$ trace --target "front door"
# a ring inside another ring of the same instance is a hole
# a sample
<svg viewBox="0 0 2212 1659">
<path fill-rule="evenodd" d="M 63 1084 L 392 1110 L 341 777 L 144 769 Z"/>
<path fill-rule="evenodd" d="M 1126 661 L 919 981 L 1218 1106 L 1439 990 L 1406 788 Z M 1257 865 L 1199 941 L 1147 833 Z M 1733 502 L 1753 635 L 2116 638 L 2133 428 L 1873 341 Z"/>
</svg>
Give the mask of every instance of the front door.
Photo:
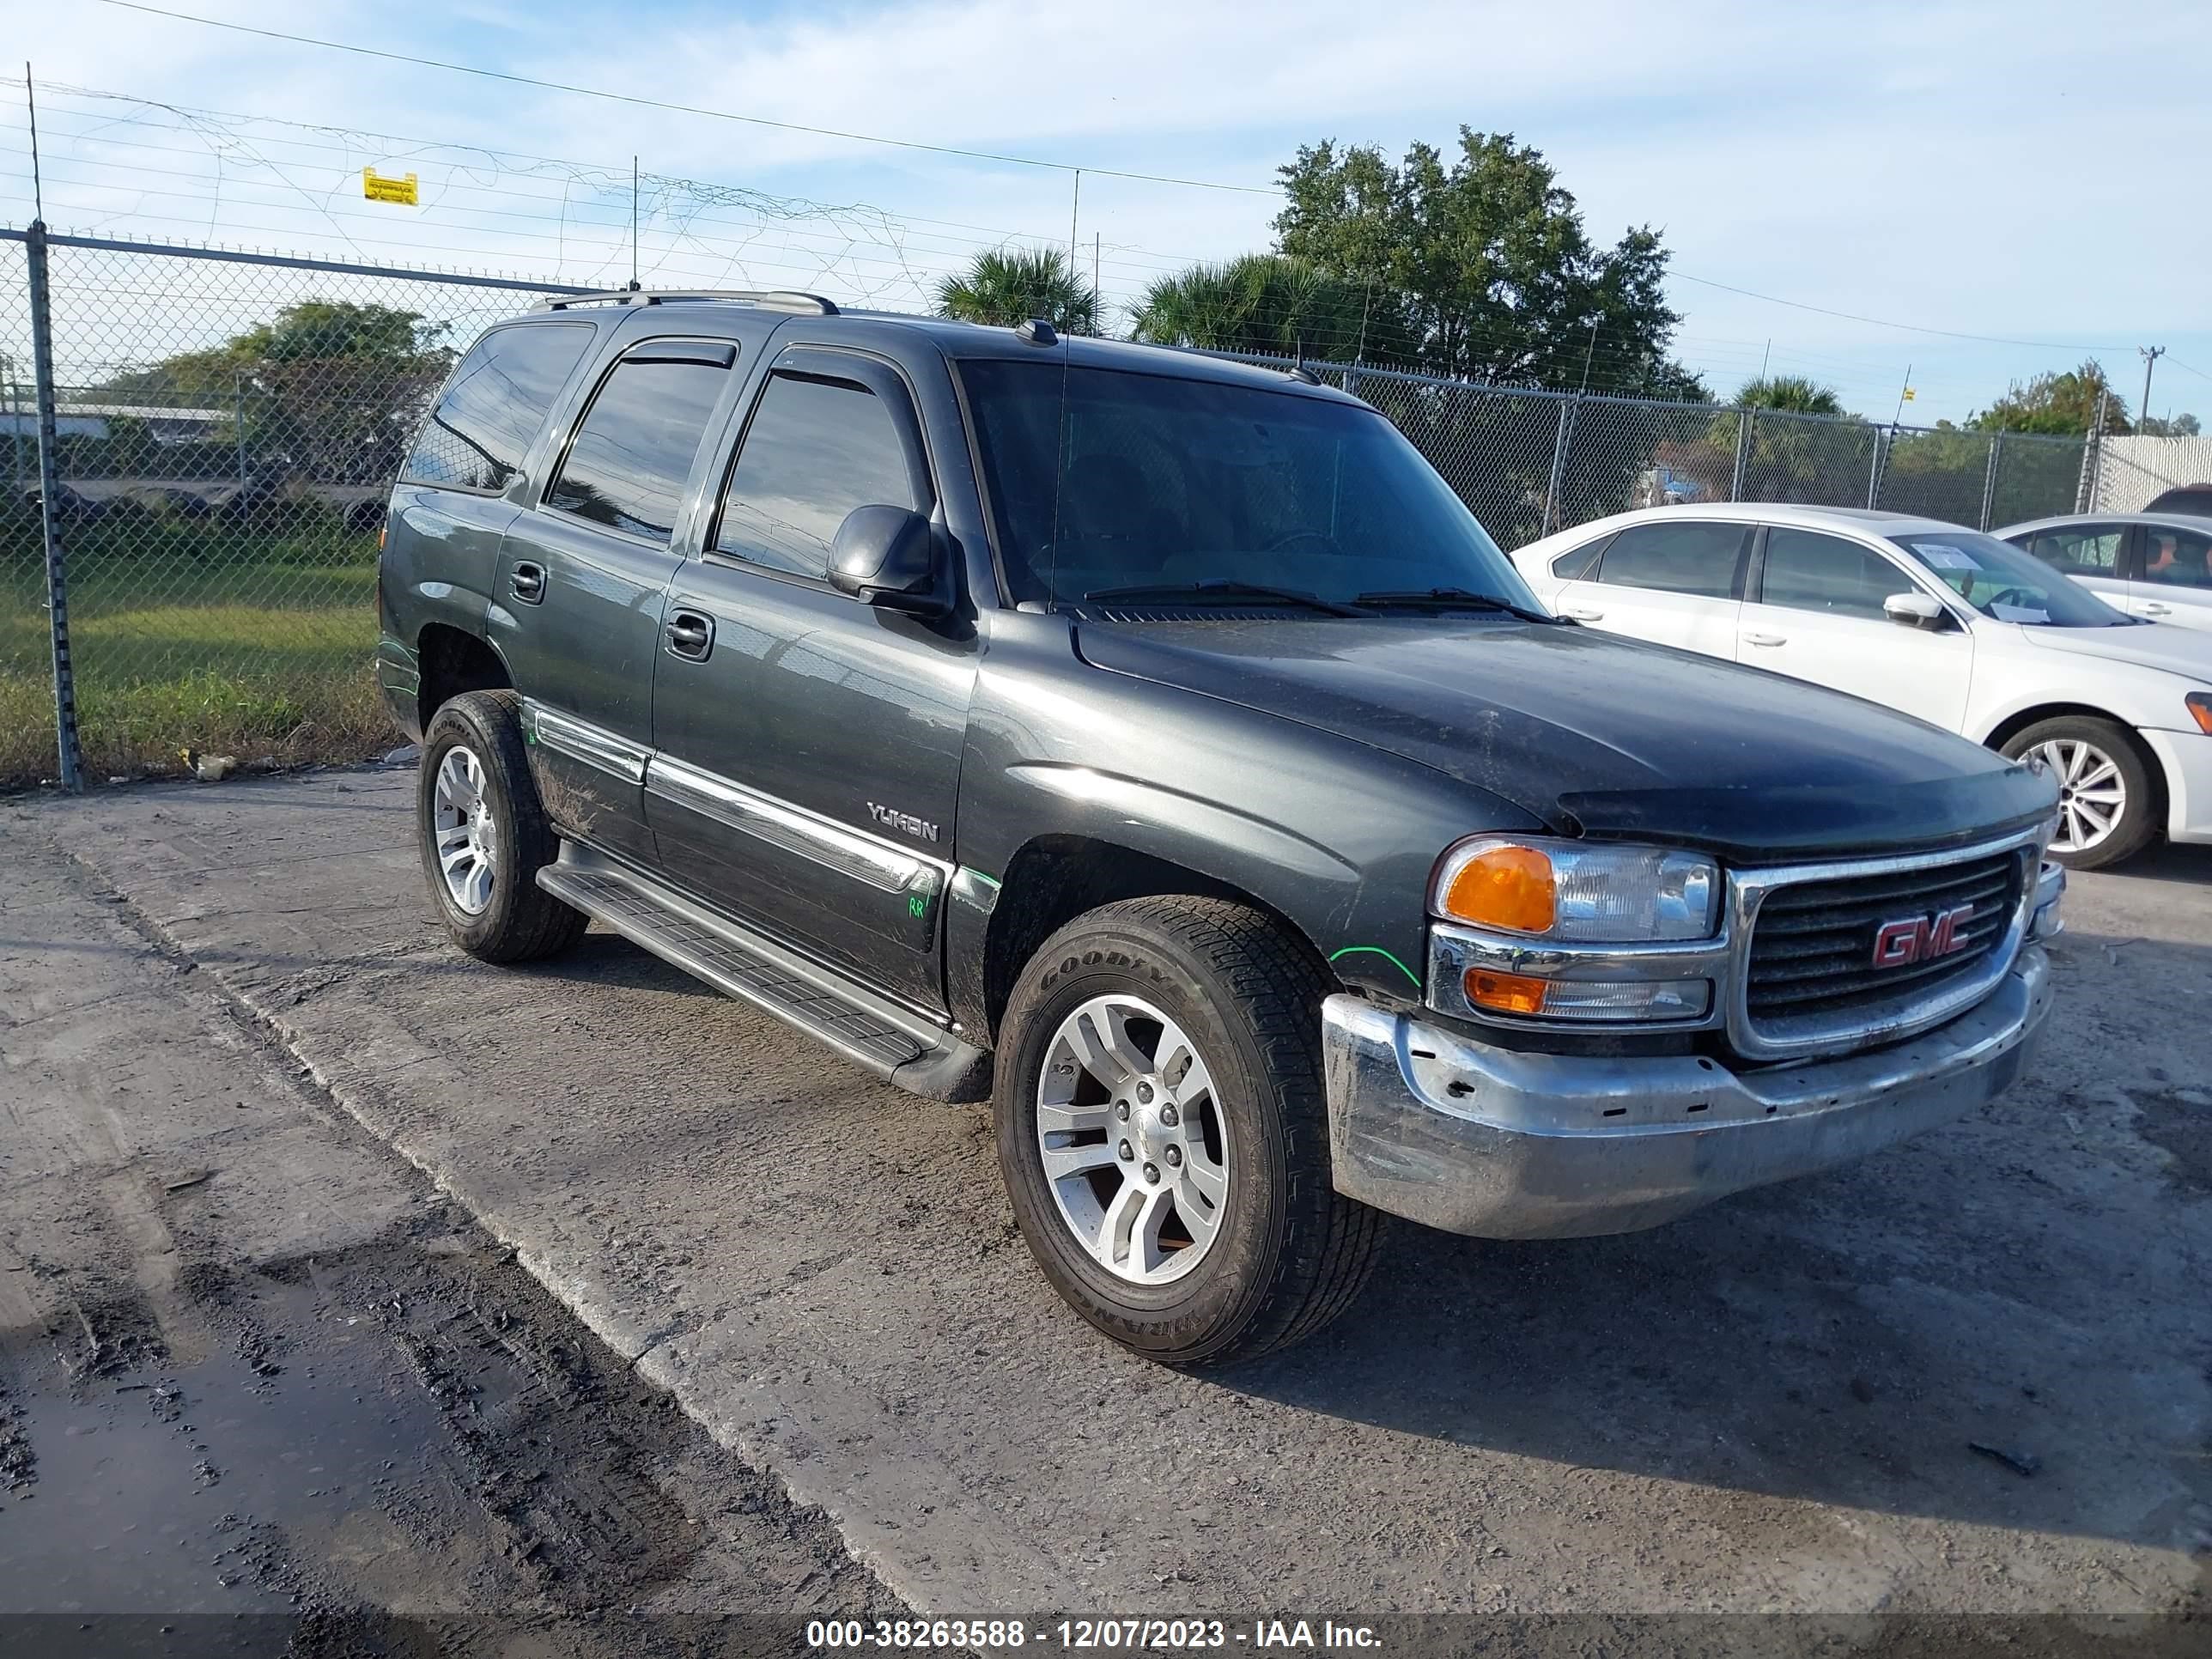
<svg viewBox="0 0 2212 1659">
<path fill-rule="evenodd" d="M 708 423 L 731 381 L 732 343 L 654 340 L 629 349 L 600 378 L 537 505 L 507 529 L 495 601 L 505 627 L 496 635 L 526 699 L 525 727 L 542 793 L 556 822 L 591 842 L 641 860 L 653 855 L 641 799 L 652 731 L 652 702 L 665 591 L 680 561 L 671 541 Z"/>
<path fill-rule="evenodd" d="M 945 1006 L 938 942 L 940 902 L 953 858 L 959 766 L 978 646 L 972 615 L 927 621 L 871 607 L 829 586 L 830 544 L 852 508 L 881 503 L 934 514 L 937 495 L 907 385 L 886 362 L 848 350 L 798 345 L 779 354 L 738 426 L 717 510 L 669 589 L 655 686 L 654 747 L 645 808 L 669 876 L 725 909 L 872 983 L 935 1012 Z"/>
<path fill-rule="evenodd" d="M 1742 568 L 1755 527 L 1746 523 L 1671 518 L 1625 527 L 1605 545 L 1595 569 L 1562 588 L 1553 608 L 1589 624 L 1636 638 L 1732 660 L 1735 657 Z"/>
<path fill-rule="evenodd" d="M 2014 536 L 2010 539 L 2043 563 L 2096 592 L 2115 608 L 2126 609 L 2129 594 L 2127 545 L 2130 527 L 2124 523 L 2092 521 L 2069 525 Z"/>
<path fill-rule="evenodd" d="M 2128 586 L 2125 606 L 2136 617 L 2202 629 L 2212 629 L 2212 526 L 2203 532 L 2176 526 L 2145 524 L 2138 527 L 2142 550 Z"/>
<path fill-rule="evenodd" d="M 1777 525 L 1768 530 L 1753 599 L 1741 606 L 1741 661 L 1875 701 L 1954 732 L 1964 726 L 1974 647 L 1971 631 L 1956 623 L 1942 632 L 1907 626 L 1888 618 L 1883 603 L 1892 594 L 1928 591 L 1902 567 L 1875 550 L 1841 537 Z"/>
</svg>

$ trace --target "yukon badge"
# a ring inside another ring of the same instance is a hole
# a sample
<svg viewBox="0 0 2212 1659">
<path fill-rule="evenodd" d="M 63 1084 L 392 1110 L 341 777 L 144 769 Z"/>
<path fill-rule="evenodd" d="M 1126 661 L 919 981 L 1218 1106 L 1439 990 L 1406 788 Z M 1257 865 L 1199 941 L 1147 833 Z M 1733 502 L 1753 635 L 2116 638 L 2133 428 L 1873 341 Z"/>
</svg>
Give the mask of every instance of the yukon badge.
<svg viewBox="0 0 2212 1659">
<path fill-rule="evenodd" d="M 935 823 L 919 817 L 871 801 L 866 804 L 869 811 L 878 824 L 933 842 L 939 840 L 939 830 Z"/>
</svg>

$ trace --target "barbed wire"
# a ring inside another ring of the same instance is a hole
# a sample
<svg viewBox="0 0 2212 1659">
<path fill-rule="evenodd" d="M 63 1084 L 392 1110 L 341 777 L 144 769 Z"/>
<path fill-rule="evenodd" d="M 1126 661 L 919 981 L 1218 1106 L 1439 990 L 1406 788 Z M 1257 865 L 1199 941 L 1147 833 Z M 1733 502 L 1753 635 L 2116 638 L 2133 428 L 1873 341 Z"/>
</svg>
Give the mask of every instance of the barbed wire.
<svg viewBox="0 0 2212 1659">
<path fill-rule="evenodd" d="M 1063 234 L 917 218 L 863 202 L 830 202 L 680 175 L 331 124 L 281 120 L 58 82 L 40 82 L 51 218 L 82 215 L 70 227 L 102 234 L 123 224 L 173 226 L 207 243 L 264 236 L 301 251 L 314 232 L 358 258 L 398 256 L 408 263 L 476 258 L 558 280 L 613 284 L 635 271 L 665 284 L 822 287 L 846 303 L 896 310 L 935 310 L 939 288 L 985 250 L 1069 246 Z M 1680 331 L 1673 345 L 1723 398 L 1760 373 L 1794 374 L 1831 385 L 1875 414 L 1897 394 L 1904 365 L 1801 349 L 1792 343 L 1729 340 Z M 1075 273 L 1087 283 L 1096 271 L 1099 325 L 1126 331 L 1154 285 L 1200 261 L 1094 234 L 1093 249 L 1076 248 Z M 1587 362 L 1592 391 L 1635 388 L 1651 366 L 1644 350 L 1604 331 L 1532 368 L 1536 383 L 1572 389 Z M 421 205 L 404 235 L 386 209 L 355 205 L 362 164 L 420 172 Z M 1988 398 L 1996 388 L 1950 380 L 1939 368 L 1914 374 L 1918 391 L 1960 404 Z M 1366 343 L 1357 333 L 1317 327 L 1297 343 L 1306 356 L 1352 357 Z M 1474 325 L 1462 332 L 1477 353 L 1500 357 L 1527 343 L 1511 327 Z M 27 173 L 0 167 L 0 213 L 28 204 Z M 23 93 L 0 88 L 0 113 L 21 114 Z M 27 123 L 0 118 L 0 131 L 25 132 Z"/>
</svg>

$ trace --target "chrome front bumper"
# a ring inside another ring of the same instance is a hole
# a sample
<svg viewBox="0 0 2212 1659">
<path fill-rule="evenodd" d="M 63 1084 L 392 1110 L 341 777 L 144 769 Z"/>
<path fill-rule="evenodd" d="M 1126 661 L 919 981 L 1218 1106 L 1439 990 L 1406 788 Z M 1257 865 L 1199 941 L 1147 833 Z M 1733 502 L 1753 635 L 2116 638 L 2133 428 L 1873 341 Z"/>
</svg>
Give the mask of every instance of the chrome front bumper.
<svg viewBox="0 0 2212 1659">
<path fill-rule="evenodd" d="M 1464 1028 L 1391 1012 L 1345 994 L 1324 1001 L 1324 1049 L 1335 1187 L 1351 1198 L 1444 1231 L 1490 1237 L 1560 1237 L 1626 1232 L 1657 1225 L 1741 1189 L 1830 1168 L 1960 1115 L 2007 1088 L 2026 1066 L 2051 1005 L 2048 963 L 2032 945 L 1986 1000 L 1940 1027 L 1878 1051 L 1733 1073 L 1717 1060 L 1688 1056 L 1601 1058 L 1517 1052 L 1481 1042 Z"/>
</svg>

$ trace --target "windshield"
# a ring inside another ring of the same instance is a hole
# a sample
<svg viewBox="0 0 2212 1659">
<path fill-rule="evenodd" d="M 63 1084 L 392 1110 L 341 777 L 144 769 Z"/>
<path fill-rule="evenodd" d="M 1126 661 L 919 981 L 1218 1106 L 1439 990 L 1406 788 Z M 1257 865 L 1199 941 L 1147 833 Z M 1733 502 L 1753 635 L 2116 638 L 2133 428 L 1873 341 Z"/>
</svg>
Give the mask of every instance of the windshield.
<svg viewBox="0 0 2212 1659">
<path fill-rule="evenodd" d="M 1112 588 L 1221 584 L 1221 602 L 1268 604 L 1249 588 L 1266 586 L 1343 603 L 1369 592 L 1455 588 L 1521 607 L 1538 607 L 1533 594 L 1472 514 L 1397 430 L 1373 410 L 1331 400 L 1206 380 L 1066 366 L 1058 359 L 970 361 L 961 365 L 1012 599 L 1078 603 L 1087 594 Z"/>
<path fill-rule="evenodd" d="M 2100 599 L 2021 550 L 1986 534 L 1964 530 L 1930 531 L 1897 536 L 1890 538 L 1984 617 L 2001 622 L 2069 627 L 2130 625 L 2133 619 L 2106 605 Z"/>
</svg>

